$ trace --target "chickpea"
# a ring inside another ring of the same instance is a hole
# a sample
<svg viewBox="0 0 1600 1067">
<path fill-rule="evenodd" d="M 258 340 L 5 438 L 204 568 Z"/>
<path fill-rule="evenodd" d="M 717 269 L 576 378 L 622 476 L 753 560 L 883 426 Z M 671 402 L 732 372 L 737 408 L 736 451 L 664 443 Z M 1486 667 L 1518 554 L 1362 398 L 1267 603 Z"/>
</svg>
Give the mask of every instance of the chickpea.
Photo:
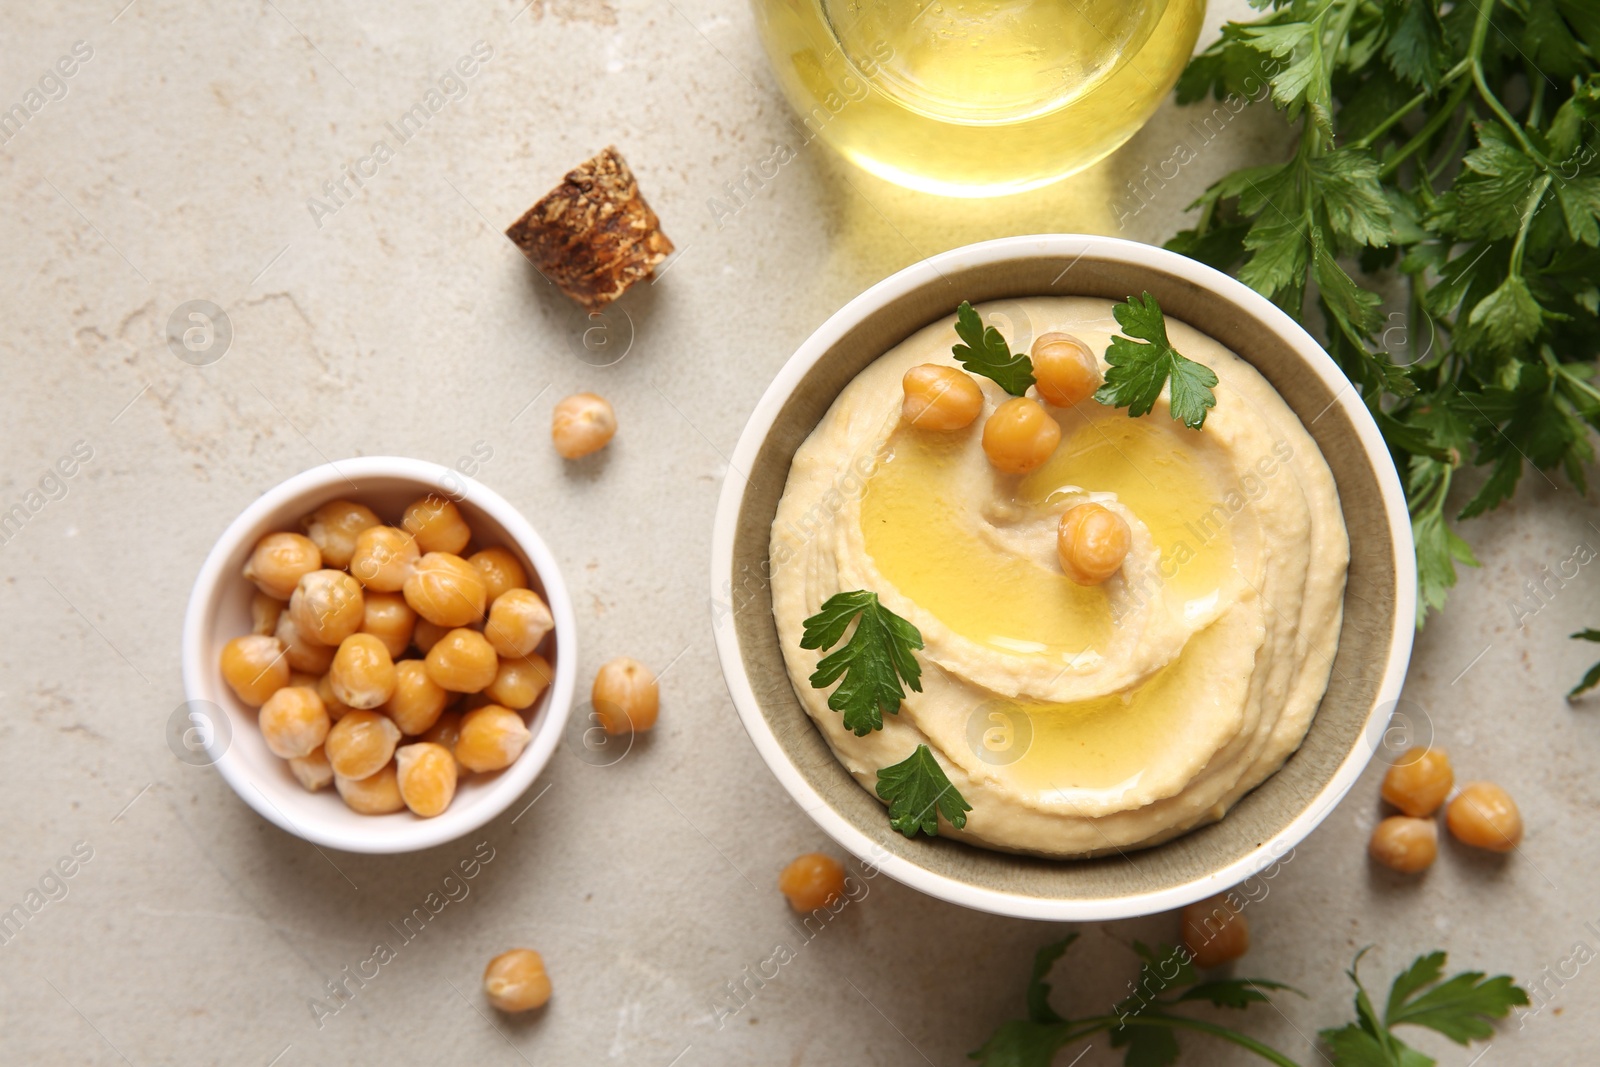
<svg viewBox="0 0 1600 1067">
<path fill-rule="evenodd" d="M 436 684 L 449 691 L 472 693 L 480 692 L 495 680 L 498 669 L 498 659 L 493 648 L 483 635 L 474 630 L 459 628 L 447 632 L 428 652 L 425 661 L 427 674 Z"/>
<path fill-rule="evenodd" d="M 359 813 L 373 815 L 389 814 L 403 810 L 405 805 L 398 786 L 396 769 L 393 763 L 388 763 L 375 773 L 364 779 L 353 779 L 334 774 L 334 786 L 348 807 Z"/>
<path fill-rule="evenodd" d="M 431 728 L 421 734 L 421 740 L 438 745 L 454 753 L 460 734 L 460 726 L 461 716 L 457 711 L 445 710 Z M 457 759 L 458 773 L 465 770 Z"/>
<path fill-rule="evenodd" d="M 419 549 L 411 535 L 397 528 L 385 526 L 375 526 L 362 531 L 357 537 L 349 567 L 350 573 L 365 588 L 381 592 L 399 592 L 420 557 Z"/>
<path fill-rule="evenodd" d="M 920 429 L 935 431 L 950 431 L 962 429 L 970 425 L 982 411 L 984 399 L 982 391 L 971 375 L 954 368 L 930 363 L 912 367 L 902 378 L 903 393 L 902 419 Z"/>
<path fill-rule="evenodd" d="M 1369 842 L 1369 853 L 1373 860 L 1398 872 L 1410 874 L 1418 873 L 1430 866 L 1438 855 L 1438 828 L 1432 819 L 1400 815 L 1385 818 L 1375 827 Z"/>
<path fill-rule="evenodd" d="M 1523 825 L 1518 807 L 1503 788 L 1491 782 L 1473 782 L 1465 785 L 1446 808 L 1446 822 L 1451 833 L 1464 844 L 1497 852 L 1509 852 L 1516 848 L 1522 839 Z"/>
<path fill-rule="evenodd" d="M 342 702 L 333 691 L 331 672 L 321 676 L 316 682 L 315 687 L 329 717 L 330 721 L 336 723 L 351 711 L 357 710 Z"/>
<path fill-rule="evenodd" d="M 520 711 L 533 705 L 553 679 L 553 670 L 547 660 L 536 652 L 525 657 L 500 660 L 495 680 L 483 691 L 486 696 L 495 703 Z"/>
<path fill-rule="evenodd" d="M 314 689 L 318 688 L 320 681 L 319 677 L 306 672 L 295 671 L 291 670 L 288 684 L 292 686 L 300 686 Z"/>
<path fill-rule="evenodd" d="M 1210 968 L 1242 957 L 1249 950 L 1250 938 L 1247 920 L 1225 893 L 1185 906 L 1181 913 L 1182 939 L 1198 968 Z"/>
<path fill-rule="evenodd" d="M 423 735 L 435 724 L 454 696 L 436 684 L 428 675 L 423 660 L 403 660 L 395 666 L 395 682 L 392 694 L 382 709 L 406 735 Z"/>
<path fill-rule="evenodd" d="M 469 770 L 481 772 L 495 771 L 510 766 L 521 754 L 532 736 L 518 712 L 490 703 L 469 711 L 462 716 L 459 726 L 459 736 L 454 747 L 455 758 Z"/>
<path fill-rule="evenodd" d="M 412 644 L 425 656 L 432 648 L 451 628 L 437 625 L 425 619 L 419 618 L 413 631 Z"/>
<path fill-rule="evenodd" d="M 278 600 L 288 600 L 303 576 L 319 569 L 322 564 L 320 552 L 309 538 L 296 533 L 277 532 L 267 534 L 258 542 L 243 569 L 243 576 L 255 584 L 259 591 Z"/>
<path fill-rule="evenodd" d="M 1417 747 L 1407 751 L 1385 774 L 1381 789 L 1383 799 L 1407 815 L 1418 818 L 1433 815 L 1448 796 L 1454 782 L 1453 770 L 1448 755 L 1441 749 Z"/>
<path fill-rule="evenodd" d="M 485 635 L 499 656 L 511 658 L 527 656 L 534 650 L 553 627 L 553 618 L 547 604 L 537 593 L 527 589 L 513 589 L 494 600 L 485 629 Z"/>
<path fill-rule="evenodd" d="M 220 659 L 220 667 L 223 678 L 241 702 L 251 707 L 260 707 L 275 692 L 289 685 L 291 670 L 283 644 L 275 637 L 252 634 L 234 638 L 224 646 Z"/>
<path fill-rule="evenodd" d="M 396 683 L 396 670 L 386 646 L 372 634 L 357 633 L 348 637 L 340 644 L 328 673 L 332 690 L 339 699 L 353 709 L 369 709 L 378 707 L 391 697 Z"/>
<path fill-rule="evenodd" d="M 258 591 L 252 598 L 251 607 L 252 633 L 262 635 L 271 635 L 275 633 L 278 618 L 286 606 L 285 601 L 276 599 Z"/>
<path fill-rule="evenodd" d="M 1055 451 L 1061 436 L 1060 426 L 1037 401 L 1024 397 L 1015 397 L 1001 404 L 985 421 L 982 438 L 982 446 L 992 465 L 1005 474 L 1026 474 L 1043 465 Z"/>
<path fill-rule="evenodd" d="M 382 642 L 392 658 L 400 656 L 410 645 L 417 615 L 399 593 L 364 592 L 364 613 L 360 632 L 373 635 Z"/>
<path fill-rule="evenodd" d="M 645 665 L 631 658 L 619 657 L 604 664 L 597 673 L 592 686 L 591 699 L 598 721 L 607 734 L 618 735 L 651 729 L 656 722 L 659 706 L 659 690 L 655 677 Z"/>
<path fill-rule="evenodd" d="M 322 747 L 318 747 L 306 756 L 289 758 L 288 763 L 294 776 L 307 791 L 316 792 L 333 783 L 334 773 Z"/>
<path fill-rule="evenodd" d="M 431 494 L 410 504 L 405 510 L 401 526 L 412 535 L 420 551 L 427 553 L 439 552 L 459 554 L 471 540 L 472 532 L 455 503 L 443 497 Z"/>
<path fill-rule="evenodd" d="M 1068 508 L 1059 521 L 1057 539 L 1058 556 L 1063 573 L 1076 584 L 1086 586 L 1102 584 L 1120 569 L 1131 547 L 1131 532 L 1126 522 L 1115 512 L 1099 504 L 1087 503 Z"/>
<path fill-rule="evenodd" d="M 1084 342 L 1070 334 L 1052 332 L 1041 335 L 1032 345 L 1031 356 L 1037 389 L 1041 397 L 1052 405 L 1069 407 L 1089 398 L 1100 386 L 1102 378 L 1097 358 Z"/>
<path fill-rule="evenodd" d="M 496 547 L 482 550 L 469 557 L 468 561 L 478 569 L 486 587 L 486 601 L 492 605 L 497 598 L 510 589 L 527 589 L 527 576 L 525 570 L 515 555 L 505 548 Z"/>
<path fill-rule="evenodd" d="M 424 741 L 399 747 L 395 754 L 398 789 L 404 802 L 415 814 L 424 817 L 436 816 L 446 810 L 453 799 L 457 782 L 457 763 L 452 753 L 441 746 Z"/>
<path fill-rule="evenodd" d="M 298 631 L 321 644 L 336 647 L 347 637 L 358 631 L 364 618 L 364 604 L 361 586 L 348 573 L 324 568 L 303 576 L 290 599 L 288 611 Z"/>
<path fill-rule="evenodd" d="M 321 701 L 314 690 L 303 687 L 285 687 L 274 693 L 260 708 L 258 721 L 267 746 L 275 755 L 285 759 L 307 756 L 323 744 L 329 733 L 329 720 Z"/>
<path fill-rule="evenodd" d="M 603 398 L 593 393 L 585 392 L 566 397 L 555 406 L 552 418 L 552 438 L 558 454 L 567 459 L 577 459 L 597 451 L 606 446 L 615 434 L 617 423 L 612 406 Z"/>
<path fill-rule="evenodd" d="M 526 949 L 512 949 L 492 959 L 486 968 L 483 979 L 485 992 L 492 1006 L 501 1011 L 515 1013 L 542 1007 L 550 998 L 552 990 L 551 983 L 539 953 Z"/>
<path fill-rule="evenodd" d="M 479 570 L 460 556 L 439 552 L 430 552 L 422 557 L 404 584 L 404 593 L 407 603 L 421 616 L 438 625 L 449 627 L 467 626 L 482 621 L 486 605 L 486 588 Z"/>
<path fill-rule="evenodd" d="M 335 500 L 322 505 L 301 520 L 302 527 L 311 541 L 319 548 L 324 566 L 343 569 L 349 566 L 359 534 L 367 529 L 380 525 L 381 521 L 371 508 L 345 500 Z"/>
<path fill-rule="evenodd" d="M 841 864 L 830 856 L 820 853 L 808 853 L 795 858 L 780 874 L 778 884 L 793 910 L 803 915 L 830 905 L 843 896 L 845 888 L 845 871 Z"/>
<path fill-rule="evenodd" d="M 292 614 L 287 610 L 280 614 L 277 626 L 276 637 L 284 647 L 286 660 L 294 670 L 317 675 L 325 674 L 331 665 L 336 649 L 311 639 L 295 624 Z"/>
<path fill-rule="evenodd" d="M 328 759 L 336 775 L 344 778 L 363 779 L 371 776 L 389 762 L 401 737 L 400 731 L 393 721 L 378 712 L 367 710 L 353 710 L 347 714 L 327 732 L 324 747 Z"/>
</svg>

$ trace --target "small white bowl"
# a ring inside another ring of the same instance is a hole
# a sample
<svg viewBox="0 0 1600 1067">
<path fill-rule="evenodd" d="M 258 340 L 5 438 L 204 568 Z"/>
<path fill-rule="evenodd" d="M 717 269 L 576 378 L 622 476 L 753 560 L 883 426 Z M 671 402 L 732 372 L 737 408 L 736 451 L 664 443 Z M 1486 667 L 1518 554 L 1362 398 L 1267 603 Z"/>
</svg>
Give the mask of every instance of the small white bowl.
<svg viewBox="0 0 1600 1067">
<path fill-rule="evenodd" d="M 1098 921 L 1173 910 L 1254 877 L 1269 878 L 1347 792 L 1380 746 L 1403 682 L 1414 633 L 1416 569 L 1406 500 L 1386 445 L 1360 396 L 1327 353 L 1283 311 L 1236 279 L 1171 251 L 1107 237 L 1062 234 L 1006 238 L 961 247 L 912 265 L 867 290 L 831 317 L 789 359 L 756 407 L 732 455 L 714 524 L 711 574 L 715 639 L 725 679 L 744 725 L 773 774 L 821 828 L 859 859 L 934 897 L 991 913 L 1048 921 Z M 796 700 L 779 645 L 769 592 L 771 524 L 795 453 L 854 375 L 912 333 L 949 315 L 963 298 L 975 303 L 1040 296 L 1084 296 L 1120 300 L 1144 291 L 1153 293 L 1167 313 L 1208 334 L 1257 367 L 1307 426 L 1333 470 L 1351 543 L 1351 560 L 1334 675 L 1304 742 L 1279 771 L 1238 802 L 1223 819 L 1155 846 L 1099 857 L 1063 861 L 997 852 L 942 838 L 908 841 L 889 828 L 882 806 L 844 770 Z"/>
<path fill-rule="evenodd" d="M 493 819 L 522 795 L 547 763 L 560 738 L 570 709 L 576 679 L 576 624 L 568 591 L 552 553 L 520 513 L 498 494 L 449 467 L 408 458 L 360 457 L 323 465 L 294 476 L 259 497 L 227 527 L 207 557 L 196 580 L 185 615 L 182 662 L 185 696 L 203 718 L 216 714 L 207 705 L 219 707 L 227 721 L 207 731 L 203 762 L 210 761 L 246 803 L 284 830 L 319 845 L 352 852 L 382 854 L 417 851 L 454 840 Z M 301 517 L 329 500 L 346 499 L 367 505 L 388 521 L 396 521 L 407 504 L 432 492 L 454 500 L 473 531 L 475 547 L 503 546 L 518 556 L 528 570 L 531 586 L 545 597 L 554 619 L 554 630 L 541 647 L 554 667 L 554 680 L 527 715 L 533 737 L 515 764 L 493 775 L 463 775 L 452 805 L 441 815 L 424 819 L 407 811 L 383 816 L 360 815 L 346 807 L 332 787 L 311 794 L 294 779 L 287 763 L 266 749 L 253 709 L 240 702 L 221 676 L 219 660 L 223 646 L 232 638 L 251 632 L 250 603 L 256 589 L 240 573 L 258 538 L 276 530 L 298 531 Z"/>
</svg>

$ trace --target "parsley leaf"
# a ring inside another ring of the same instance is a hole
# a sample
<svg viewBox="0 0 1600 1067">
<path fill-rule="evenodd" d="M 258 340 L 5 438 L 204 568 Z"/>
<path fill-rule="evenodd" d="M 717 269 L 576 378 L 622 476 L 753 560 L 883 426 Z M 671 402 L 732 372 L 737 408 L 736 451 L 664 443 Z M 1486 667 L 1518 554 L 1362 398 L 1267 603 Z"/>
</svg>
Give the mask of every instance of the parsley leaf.
<svg viewBox="0 0 1600 1067">
<path fill-rule="evenodd" d="M 1093 396 L 1103 405 L 1127 408 L 1131 418 L 1149 413 L 1170 380 L 1170 414 L 1192 429 L 1202 428 L 1208 410 L 1217 402 L 1211 388 L 1219 384 L 1216 374 L 1208 367 L 1185 358 L 1172 347 L 1167 335 L 1163 314 L 1154 297 L 1147 292 L 1114 307 L 1114 315 L 1124 331 L 1144 343 L 1119 335 L 1113 337 L 1105 358 L 1109 364 L 1104 383 Z"/>
<path fill-rule="evenodd" d="M 956 333 L 963 343 L 953 346 L 952 353 L 968 372 L 990 378 L 1013 396 L 1022 396 L 1035 382 L 1031 360 L 1024 354 L 1012 353 L 1005 339 L 994 326 L 985 326 L 970 302 L 963 301 L 957 311 Z"/>
<path fill-rule="evenodd" d="M 901 683 L 920 693 L 920 667 L 912 652 L 925 647 L 919 631 L 908 621 L 881 605 L 875 593 L 860 590 L 835 594 L 824 603 L 819 612 L 804 621 L 801 648 L 827 650 L 839 642 L 852 620 L 859 618 L 855 631 L 845 645 L 821 659 L 809 682 L 814 688 L 823 689 L 843 677 L 843 681 L 827 700 L 829 708 L 842 712 L 844 725 L 861 737 L 883 726 L 883 713 L 897 713 L 906 694 Z"/>
<path fill-rule="evenodd" d="M 877 794 L 888 803 L 891 828 L 913 839 L 919 830 L 929 836 L 937 836 L 939 813 L 957 829 L 964 827 L 971 806 L 954 787 L 926 744 L 920 744 L 905 761 L 878 770 Z"/>
<path fill-rule="evenodd" d="M 1600 685 L 1600 662 L 1591 666 L 1580 681 L 1567 695 L 1570 700 Z M 1600 631 L 1592 628 L 1587 628 L 1571 635 L 1571 639 L 1595 642 L 1600 642 Z"/>
</svg>

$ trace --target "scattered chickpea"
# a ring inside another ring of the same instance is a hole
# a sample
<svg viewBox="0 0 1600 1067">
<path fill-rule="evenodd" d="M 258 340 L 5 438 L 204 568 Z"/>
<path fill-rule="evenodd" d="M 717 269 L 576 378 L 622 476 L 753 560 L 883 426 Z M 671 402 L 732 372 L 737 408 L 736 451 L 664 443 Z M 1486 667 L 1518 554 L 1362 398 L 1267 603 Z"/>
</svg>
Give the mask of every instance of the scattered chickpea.
<svg viewBox="0 0 1600 1067">
<path fill-rule="evenodd" d="M 1436 823 L 1428 818 L 1399 815 L 1385 818 L 1375 827 L 1369 842 L 1369 853 L 1375 861 L 1398 872 L 1410 874 L 1418 873 L 1430 866 L 1436 858 L 1438 847 L 1438 831 Z"/>
<path fill-rule="evenodd" d="M 364 594 L 364 614 L 360 631 L 377 637 L 384 645 L 392 658 L 400 657 L 409 646 L 418 616 L 400 594 L 369 591 Z"/>
<path fill-rule="evenodd" d="M 478 569 L 486 587 L 486 600 L 491 604 L 507 590 L 528 588 L 526 571 L 513 553 L 503 547 L 483 549 L 467 559 Z"/>
<path fill-rule="evenodd" d="M 239 699 L 249 707 L 260 707 L 275 692 L 289 684 L 291 669 L 282 643 L 275 637 L 252 634 L 234 638 L 224 646 L 220 659 L 220 668 L 224 679 Z"/>
<path fill-rule="evenodd" d="M 1061 436 L 1060 426 L 1037 401 L 1026 397 L 1015 397 L 1001 404 L 985 421 L 982 438 L 982 446 L 992 465 L 1005 474 L 1026 474 L 1043 465 L 1055 451 Z"/>
<path fill-rule="evenodd" d="M 1251 946 L 1247 919 L 1223 894 L 1185 906 L 1181 911 L 1182 939 L 1198 968 L 1210 968 L 1243 957 Z"/>
<path fill-rule="evenodd" d="M 395 723 L 405 735 L 420 735 L 428 731 L 437 721 L 455 695 L 438 686 L 428 675 L 422 660 L 403 660 L 395 666 L 395 682 L 392 694 L 382 709 Z"/>
<path fill-rule="evenodd" d="M 501 1011 L 512 1013 L 522 1012 L 541 1007 L 549 1001 L 552 992 L 551 983 L 540 955 L 529 949 L 512 949 L 493 958 L 486 968 L 483 979 L 485 992 L 492 1006 Z"/>
<path fill-rule="evenodd" d="M 331 673 L 326 673 L 317 680 L 315 687 L 328 715 L 331 722 L 336 723 L 351 711 L 357 710 L 344 703 L 335 694 L 332 687 Z"/>
<path fill-rule="evenodd" d="M 778 886 L 795 912 L 806 914 L 830 905 L 844 894 L 845 886 L 845 871 L 841 864 L 830 856 L 820 853 L 808 853 L 795 858 L 779 875 Z"/>
<path fill-rule="evenodd" d="M 396 682 L 396 668 L 384 643 L 371 634 L 357 633 L 348 637 L 340 644 L 328 673 L 332 690 L 342 702 L 355 709 L 374 709 L 387 701 L 393 693 Z"/>
<path fill-rule="evenodd" d="M 359 813 L 373 815 L 389 814 L 403 810 L 405 805 L 398 786 L 396 770 L 393 763 L 388 763 L 375 773 L 364 779 L 352 779 L 335 774 L 334 779 L 335 788 L 348 807 Z"/>
<path fill-rule="evenodd" d="M 527 589 L 512 589 L 493 601 L 485 628 L 485 635 L 499 656 L 511 658 L 527 656 L 533 651 L 554 626 L 553 618 L 547 604 L 537 593 Z"/>
<path fill-rule="evenodd" d="M 656 722 L 659 708 L 659 690 L 655 677 L 643 663 L 627 657 L 619 657 L 604 664 L 597 673 L 592 686 L 591 701 L 602 728 L 607 734 L 618 735 L 651 729 Z"/>
<path fill-rule="evenodd" d="M 295 624 L 292 614 L 287 610 L 279 615 L 276 637 L 285 649 L 285 658 L 294 670 L 319 675 L 325 674 L 330 666 L 336 649 L 311 639 Z"/>
<path fill-rule="evenodd" d="M 501 659 L 495 679 L 483 692 L 493 702 L 520 711 L 533 705 L 548 686 L 553 678 L 553 669 L 547 660 L 536 652 L 525 657 Z"/>
<path fill-rule="evenodd" d="M 278 600 L 288 600 L 303 576 L 320 568 L 322 564 L 320 552 L 310 539 L 300 534 L 284 532 L 268 533 L 258 542 L 243 569 L 243 576 L 255 584 L 259 591 Z"/>
<path fill-rule="evenodd" d="M 421 558 L 403 585 L 405 600 L 420 616 L 438 625 L 449 627 L 468 626 L 483 619 L 486 602 L 486 587 L 480 571 L 460 556 L 442 552 L 430 552 Z"/>
<path fill-rule="evenodd" d="M 1497 852 L 1510 852 L 1520 843 L 1523 833 L 1523 824 L 1517 805 L 1503 788 L 1491 782 L 1473 782 L 1465 785 L 1446 807 L 1446 820 L 1450 832 L 1464 844 Z"/>
<path fill-rule="evenodd" d="M 1070 580 L 1079 585 L 1087 586 L 1102 584 L 1121 568 L 1131 547 L 1131 532 L 1125 520 L 1115 512 L 1099 504 L 1085 503 L 1070 508 L 1060 517 L 1057 539 L 1058 557 L 1063 571 Z"/>
<path fill-rule="evenodd" d="M 405 805 L 422 818 L 436 816 L 446 810 L 454 797 L 457 781 L 457 763 L 451 751 L 432 743 L 420 742 L 399 747 L 394 754 L 398 788 Z"/>
<path fill-rule="evenodd" d="M 271 635 L 275 633 L 278 618 L 286 606 L 285 601 L 274 598 L 258 591 L 253 595 L 251 606 L 252 634 Z"/>
<path fill-rule="evenodd" d="M 354 710 L 347 714 L 327 732 L 324 747 L 328 759 L 336 775 L 344 778 L 363 779 L 372 775 L 390 761 L 402 733 L 392 720 L 377 712 L 368 710 Z"/>
<path fill-rule="evenodd" d="M 437 625 L 425 619 L 419 618 L 413 631 L 412 644 L 425 656 L 432 648 L 451 628 Z"/>
<path fill-rule="evenodd" d="M 494 681 L 498 670 L 498 658 L 492 646 L 482 634 L 470 629 L 458 628 L 447 632 L 428 652 L 425 661 L 428 676 L 442 688 L 454 692 L 476 693 L 481 691 Z"/>
<path fill-rule="evenodd" d="M 334 774 L 323 748 L 319 747 L 306 756 L 290 758 L 288 762 L 294 776 L 307 791 L 316 792 L 333 783 Z"/>
<path fill-rule="evenodd" d="M 1089 398 L 1100 386 L 1102 378 L 1097 358 L 1085 343 L 1078 338 L 1066 333 L 1052 332 L 1037 337 L 1030 350 L 1037 389 L 1041 397 L 1054 406 L 1069 407 Z"/>
<path fill-rule="evenodd" d="M 585 392 L 566 397 L 555 406 L 552 418 L 552 438 L 558 454 L 567 459 L 577 459 L 597 451 L 606 446 L 615 434 L 617 426 L 614 410 L 606 400 L 596 394 Z"/>
<path fill-rule="evenodd" d="M 419 549 L 411 535 L 400 529 L 386 526 L 375 526 L 362 531 L 357 537 L 354 551 L 350 560 L 350 573 L 363 587 L 381 592 L 399 592 L 420 557 Z"/>
<path fill-rule="evenodd" d="M 969 426 L 982 411 L 984 399 L 982 391 L 972 376 L 958 369 L 931 363 L 914 366 L 902 378 L 903 393 L 902 419 L 918 428 L 933 431 L 955 431 Z"/>
<path fill-rule="evenodd" d="M 462 716 L 459 726 L 459 736 L 454 747 L 455 758 L 469 770 L 483 772 L 500 770 L 512 764 L 521 754 L 532 736 L 518 712 L 490 703 L 469 711 Z"/>
<path fill-rule="evenodd" d="M 431 494 L 414 502 L 406 508 L 402 520 L 402 527 L 412 535 L 420 551 L 427 553 L 439 552 L 458 554 L 470 543 L 472 533 L 455 503 L 443 497 Z"/>
<path fill-rule="evenodd" d="M 345 500 L 335 500 L 322 505 L 301 520 L 301 524 L 308 537 L 320 550 L 323 566 L 345 568 L 349 566 L 359 534 L 369 528 L 380 525 L 381 521 L 371 508 Z"/>
<path fill-rule="evenodd" d="M 322 569 L 303 576 L 290 599 L 288 612 L 299 632 L 321 644 L 335 647 L 347 637 L 359 630 L 364 618 L 363 588 L 348 574 L 338 570 Z"/>
<path fill-rule="evenodd" d="M 1447 797 L 1454 783 L 1453 769 L 1448 756 L 1442 749 L 1416 747 L 1409 750 L 1386 772 L 1381 788 L 1382 798 L 1408 816 L 1419 818 L 1434 814 Z"/>
<path fill-rule="evenodd" d="M 285 759 L 307 756 L 323 744 L 330 731 L 329 719 L 320 699 L 314 690 L 303 687 L 285 687 L 275 692 L 260 708 L 258 722 L 267 747 L 276 755 Z"/>
</svg>

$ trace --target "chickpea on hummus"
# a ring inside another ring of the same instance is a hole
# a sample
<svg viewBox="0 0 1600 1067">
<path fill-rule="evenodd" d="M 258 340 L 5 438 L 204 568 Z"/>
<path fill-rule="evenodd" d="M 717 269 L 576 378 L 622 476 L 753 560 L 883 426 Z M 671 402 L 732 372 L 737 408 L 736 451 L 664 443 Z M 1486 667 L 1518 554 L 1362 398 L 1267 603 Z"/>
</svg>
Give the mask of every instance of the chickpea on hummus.
<svg viewBox="0 0 1600 1067">
<path fill-rule="evenodd" d="M 1216 341 L 1176 320 L 1166 320 L 1172 347 L 1216 375 L 1215 405 L 1199 430 L 1170 418 L 1168 389 L 1144 418 L 1086 398 L 1118 323 L 1109 300 L 1044 297 L 1006 303 L 1018 347 L 1033 339 L 1038 378 L 1023 400 L 988 379 L 968 376 L 952 356 L 956 321 L 944 319 L 911 336 L 858 374 L 796 454 L 771 533 L 772 604 L 793 687 L 840 761 L 870 792 L 882 771 L 926 745 L 971 810 L 960 827 L 941 821 L 938 832 L 990 848 L 1066 857 L 1155 844 L 1222 817 L 1239 798 L 1270 776 L 1300 744 L 1326 688 L 1341 622 L 1348 544 L 1333 476 L 1299 419 L 1257 371 Z M 803 625 L 832 595 L 866 589 L 921 633 L 920 684 L 877 729 L 859 737 L 810 683 L 820 653 L 802 647 Z M 1064 394 L 1048 360 L 1065 361 L 1074 383 Z M 995 445 L 1019 425 L 1026 431 L 1009 453 Z"/>
</svg>

